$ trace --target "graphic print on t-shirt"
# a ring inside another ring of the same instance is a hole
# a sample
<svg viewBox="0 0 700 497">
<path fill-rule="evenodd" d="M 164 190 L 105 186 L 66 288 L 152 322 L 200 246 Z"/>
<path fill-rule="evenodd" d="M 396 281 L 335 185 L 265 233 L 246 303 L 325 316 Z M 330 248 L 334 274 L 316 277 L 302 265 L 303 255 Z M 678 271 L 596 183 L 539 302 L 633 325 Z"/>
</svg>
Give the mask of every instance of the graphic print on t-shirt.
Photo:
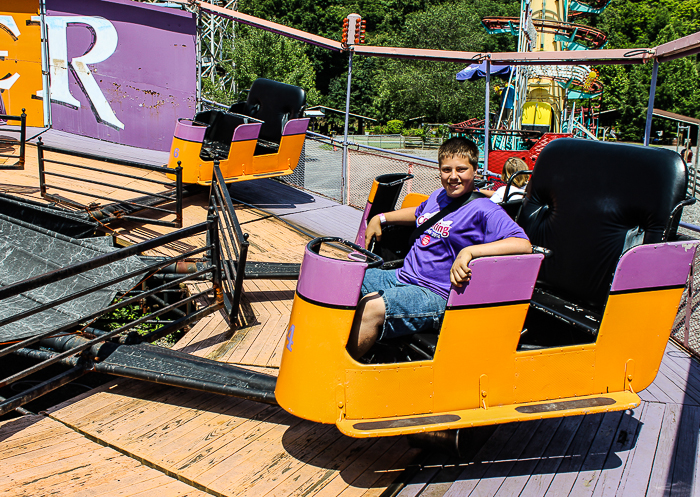
<svg viewBox="0 0 700 497">
<path fill-rule="evenodd" d="M 426 236 L 421 237 L 421 243 L 424 247 L 430 242 L 431 236 L 434 238 L 447 238 L 453 223 L 453 221 L 447 221 L 443 219 L 437 222 L 426 230 Z M 417 226 L 421 225 L 438 213 L 439 212 L 432 212 L 423 214 L 417 218 Z"/>
</svg>

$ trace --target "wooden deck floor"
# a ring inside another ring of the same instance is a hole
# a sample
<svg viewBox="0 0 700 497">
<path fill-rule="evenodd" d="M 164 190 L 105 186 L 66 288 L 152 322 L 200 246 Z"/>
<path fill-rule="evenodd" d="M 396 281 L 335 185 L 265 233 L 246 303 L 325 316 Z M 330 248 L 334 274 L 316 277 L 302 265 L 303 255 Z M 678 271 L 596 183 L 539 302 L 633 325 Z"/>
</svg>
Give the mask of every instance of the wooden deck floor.
<svg viewBox="0 0 700 497">
<path fill-rule="evenodd" d="M 366 441 L 343 436 L 334 427 L 302 421 L 273 406 L 130 380 L 118 380 L 53 407 L 43 416 L 28 416 L 0 423 L 0 467 L 5 475 L 0 481 L 0 494 L 15 495 L 272 495 L 378 495 L 425 496 L 700 495 L 697 471 L 700 459 L 700 364 L 670 343 L 654 385 L 639 394 L 645 402 L 634 411 L 502 425 L 472 431 L 473 443 L 465 448 L 464 458 L 455 458 L 442 452 L 411 448 L 406 436 Z M 223 314 L 208 315 L 193 327 L 175 347 L 185 352 L 276 374 L 295 287 L 294 281 L 253 280 L 245 282 L 243 326 L 232 330 Z M 274 209 L 321 234 L 345 221 L 347 232 L 356 229 L 354 218 L 322 199 L 282 189 L 281 185 L 255 190 L 250 182 L 231 189 L 238 201 Z M 241 204 L 237 213 L 251 235 L 251 260 L 299 262 L 307 237 L 259 211 Z M 25 172 L 0 172 L 0 183 L 23 194 L 35 195 L 32 185 L 38 185 L 29 163 Z M 134 241 L 153 237 L 169 228 L 125 224 L 119 232 Z M 204 196 L 188 198 L 185 213 L 186 225 L 205 219 Z M 202 240 L 195 238 L 167 248 L 173 254 L 201 244 Z"/>
</svg>

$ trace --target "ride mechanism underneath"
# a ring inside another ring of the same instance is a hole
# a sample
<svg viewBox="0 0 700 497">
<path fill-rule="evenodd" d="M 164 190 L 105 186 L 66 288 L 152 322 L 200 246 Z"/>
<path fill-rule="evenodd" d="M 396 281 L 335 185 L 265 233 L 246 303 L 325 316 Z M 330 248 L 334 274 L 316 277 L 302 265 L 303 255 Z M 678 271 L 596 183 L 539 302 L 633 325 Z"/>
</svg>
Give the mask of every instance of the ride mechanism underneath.
<svg viewBox="0 0 700 497">
<path fill-rule="evenodd" d="M 495 124 L 489 140 L 489 172 L 500 174 L 504 161 L 513 156 L 523 158 L 531 168 L 544 145 L 557 138 L 573 136 L 597 140 L 598 130 L 597 114 L 603 89 L 597 71 L 586 65 L 540 66 L 503 66 L 491 65 L 491 73 L 504 79 L 504 85 L 494 87 L 501 98 L 497 111 L 490 121 Z M 518 37 L 518 51 L 560 51 L 604 48 L 608 35 L 597 29 L 570 21 L 574 19 L 599 14 L 608 6 L 608 0 L 590 0 L 583 2 L 572 0 L 522 0 L 520 17 L 487 17 L 481 21 L 488 34 L 508 33 Z M 452 132 L 469 135 L 479 144 L 484 144 L 484 120 L 471 119 L 450 126 Z M 474 79 L 469 71 L 475 69 L 473 65 L 458 74 L 457 80 Z"/>
</svg>

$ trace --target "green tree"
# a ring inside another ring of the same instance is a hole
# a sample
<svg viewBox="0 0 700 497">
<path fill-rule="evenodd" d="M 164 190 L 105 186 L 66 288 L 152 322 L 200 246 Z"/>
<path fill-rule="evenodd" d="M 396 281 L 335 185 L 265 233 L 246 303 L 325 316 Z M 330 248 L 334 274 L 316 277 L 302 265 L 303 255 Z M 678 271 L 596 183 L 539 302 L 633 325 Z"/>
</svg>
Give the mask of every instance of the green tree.
<svg viewBox="0 0 700 497">
<path fill-rule="evenodd" d="M 597 22 L 599 28 L 608 33 L 608 48 L 622 48 L 653 47 L 700 30 L 700 0 L 613 0 Z M 620 116 L 616 126 L 622 139 L 638 141 L 642 139 L 645 125 L 652 69 L 652 63 L 643 65 L 627 66 L 604 66 L 600 68 L 601 78 L 605 86 L 603 98 L 603 109 L 618 109 Z M 692 56 L 660 63 L 655 100 L 655 107 L 700 119 L 700 78 L 697 57 Z M 655 120 L 654 127 L 669 132 L 675 132 L 675 125 L 669 121 Z"/>
</svg>

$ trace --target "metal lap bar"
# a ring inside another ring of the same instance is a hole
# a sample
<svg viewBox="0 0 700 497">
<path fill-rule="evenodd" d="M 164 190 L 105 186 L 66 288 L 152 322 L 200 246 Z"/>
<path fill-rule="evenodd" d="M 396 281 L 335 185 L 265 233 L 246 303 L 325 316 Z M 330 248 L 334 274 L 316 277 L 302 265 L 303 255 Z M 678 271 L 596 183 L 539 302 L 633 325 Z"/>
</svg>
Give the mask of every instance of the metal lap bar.
<svg viewBox="0 0 700 497">
<path fill-rule="evenodd" d="M 0 157 L 10 158 L 14 158 L 18 159 L 17 163 L 13 165 L 0 165 L 0 170 L 24 170 L 25 163 L 26 141 L 26 116 L 25 109 L 22 109 L 22 113 L 20 116 L 0 115 L 0 119 L 8 122 L 11 121 L 19 121 L 20 129 L 3 129 L 3 132 L 8 133 L 19 133 L 19 139 L 18 141 L 20 149 L 18 155 L 8 154 L 2 154 Z M 0 143 L 13 143 L 4 140 L 0 140 Z"/>
</svg>

